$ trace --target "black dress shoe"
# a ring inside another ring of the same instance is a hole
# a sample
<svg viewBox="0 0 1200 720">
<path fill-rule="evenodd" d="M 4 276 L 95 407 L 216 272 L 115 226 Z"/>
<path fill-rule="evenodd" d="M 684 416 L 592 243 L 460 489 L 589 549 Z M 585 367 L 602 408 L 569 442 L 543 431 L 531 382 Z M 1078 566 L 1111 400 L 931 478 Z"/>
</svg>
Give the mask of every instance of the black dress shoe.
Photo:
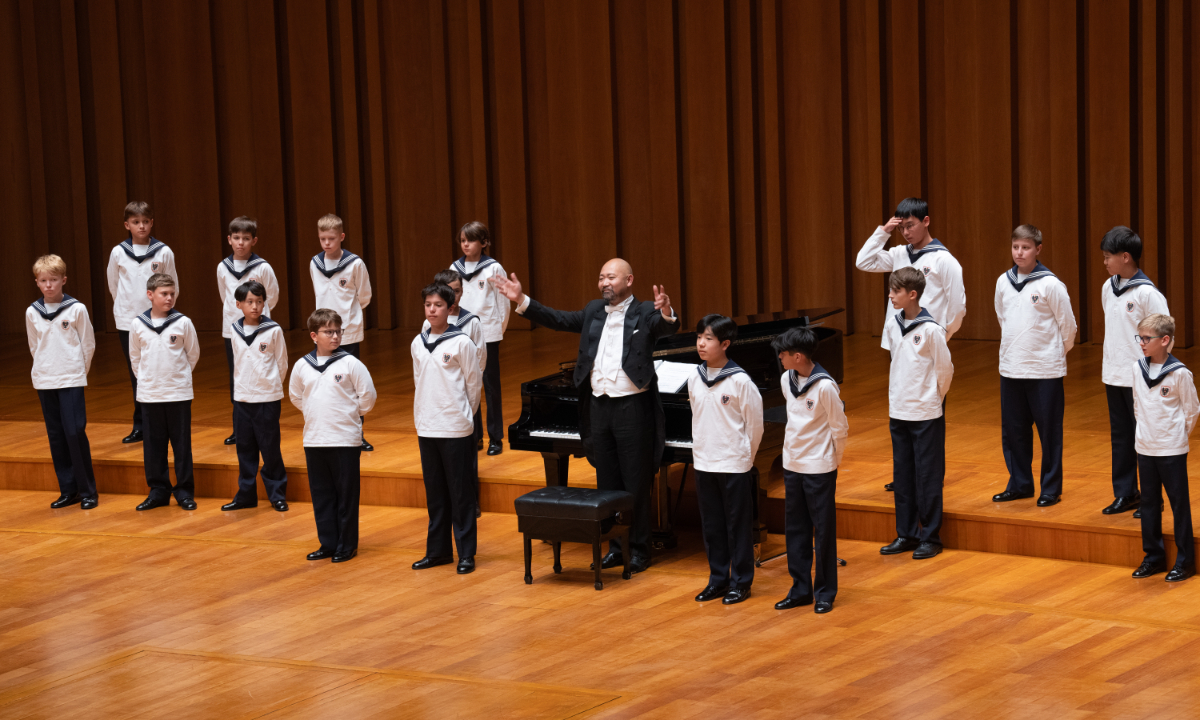
<svg viewBox="0 0 1200 720">
<path fill-rule="evenodd" d="M 1175 567 L 1167 573 L 1165 580 L 1168 582 L 1180 582 L 1194 575 L 1195 573 L 1195 568 L 1187 568 Z"/>
<path fill-rule="evenodd" d="M 744 588 L 734 588 L 729 590 L 722 599 L 722 604 L 727 605 L 737 604 L 746 600 L 751 596 L 751 589 L 748 587 Z"/>
<path fill-rule="evenodd" d="M 720 586 L 720 587 L 709 585 L 695 597 L 695 601 L 700 602 L 708 602 L 723 597 L 728 590 L 728 586 Z"/>
<path fill-rule="evenodd" d="M 1110 515 L 1117 514 L 1137 509 L 1140 502 L 1140 495 L 1134 495 L 1126 497 L 1117 498 L 1108 506 L 1102 510 L 1102 514 Z"/>
<path fill-rule="evenodd" d="M 129 435 L 122 439 L 122 443 L 129 444 L 143 441 L 143 432 L 140 430 L 134 430 Z"/>
<path fill-rule="evenodd" d="M 602 557 L 601 564 L 601 569 L 609 569 L 618 566 L 624 566 L 624 559 L 622 553 L 611 551 Z M 594 562 L 591 568 L 594 572 Z"/>
<path fill-rule="evenodd" d="M 888 483 L 884 485 L 884 490 L 890 492 L 894 492 L 894 483 Z"/>
<path fill-rule="evenodd" d="M 813 596 L 807 596 L 796 598 L 789 596 L 778 602 L 774 606 L 776 610 L 785 610 L 813 604 Z"/>
<path fill-rule="evenodd" d="M 372 452 L 374 449 L 373 445 L 364 439 L 362 440 L 361 449 L 364 452 Z"/>
<path fill-rule="evenodd" d="M 814 612 L 818 614 L 823 614 L 831 612 L 833 608 L 833 602 L 821 601 L 815 604 Z"/>
<path fill-rule="evenodd" d="M 82 500 L 78 494 L 64 495 L 66 494 L 60 496 L 57 500 L 52 502 L 50 507 L 53 509 L 60 509 L 80 502 Z"/>
<path fill-rule="evenodd" d="M 629 566 L 630 573 L 639 573 L 648 570 L 651 564 L 650 559 L 646 557 L 638 557 L 636 556 L 631 559 Z"/>
<path fill-rule="evenodd" d="M 161 499 L 150 496 L 135 508 L 136 510 L 143 511 L 160 507 L 164 507 L 169 505 L 169 499 Z"/>
<path fill-rule="evenodd" d="M 998 503 L 1016 501 L 1014 500 L 1027 499 L 1033 497 L 1032 492 L 1028 493 L 1021 493 L 1014 491 L 1006 490 L 993 496 L 992 501 Z"/>
<path fill-rule="evenodd" d="M 415 570 L 420 570 L 453 563 L 453 557 L 449 556 L 443 557 L 429 557 L 427 556 L 413 563 L 411 567 Z"/>
<path fill-rule="evenodd" d="M 1061 496 L 1052 496 L 1044 495 L 1039 497 L 1036 503 L 1037 507 L 1049 507 L 1057 504 L 1061 501 Z"/>
<path fill-rule="evenodd" d="M 503 446 L 502 442 L 496 441 L 490 443 L 487 451 L 487 455 L 491 456 L 500 455 L 503 451 Z"/>
<path fill-rule="evenodd" d="M 1165 571 L 1165 566 L 1144 561 L 1139 566 L 1132 574 L 1131 577 L 1139 579 L 1149 577 Z"/>
<path fill-rule="evenodd" d="M 357 554 L 357 549 L 346 552 L 336 553 L 332 558 L 332 563 L 340 563 L 348 561 L 355 557 Z"/>
<path fill-rule="evenodd" d="M 1132 517 L 1135 519 L 1140 519 L 1142 516 L 1141 512 L 1140 503 L 1138 509 L 1133 513 Z M 1165 509 L 1165 503 L 1160 503 L 1160 507 L 1159 510 L 1161 514 Z"/>
<path fill-rule="evenodd" d="M 273 509 L 279 512 L 285 512 L 289 510 L 288 503 L 284 500 L 280 500 L 273 503 L 272 504 Z"/>
<path fill-rule="evenodd" d="M 221 511 L 233 511 L 243 509 L 248 509 L 256 507 L 257 503 L 252 504 L 240 502 L 235 500 L 221 506 Z"/>
<path fill-rule="evenodd" d="M 475 511 L 475 515 L 476 519 L 480 519 L 482 514 L 481 507 L 477 501 Z"/>
<path fill-rule="evenodd" d="M 479 438 L 477 442 L 477 446 L 476 448 L 477 452 L 482 450 L 484 449 L 483 442 L 482 438 Z"/>
<path fill-rule="evenodd" d="M 316 551 L 310 553 L 305 557 L 310 561 L 315 561 L 330 558 L 334 556 L 334 551 L 325 548 L 321 548 Z"/>
<path fill-rule="evenodd" d="M 224 439 L 224 445 L 228 446 L 236 444 L 236 433 L 232 433 L 231 435 Z"/>
<path fill-rule="evenodd" d="M 464 557 L 459 560 L 456 570 L 457 574 L 471 574 L 475 569 L 475 563 L 473 555 L 472 556 Z"/>
<path fill-rule="evenodd" d="M 903 553 L 911 550 L 915 550 L 919 545 L 918 540 L 907 538 L 897 538 L 887 545 L 881 548 L 879 552 L 883 555 L 890 555 Z"/>
<path fill-rule="evenodd" d="M 193 498 L 187 497 L 188 498 L 177 499 L 177 503 L 182 510 L 187 510 L 189 511 L 197 509 L 197 504 Z"/>
<path fill-rule="evenodd" d="M 98 504 L 98 497 L 86 497 L 81 499 L 81 509 L 88 510 L 96 508 Z"/>
<path fill-rule="evenodd" d="M 942 552 L 942 546 L 937 544 L 926 542 L 922 542 L 913 553 L 912 557 L 917 560 L 933 558 Z"/>
</svg>

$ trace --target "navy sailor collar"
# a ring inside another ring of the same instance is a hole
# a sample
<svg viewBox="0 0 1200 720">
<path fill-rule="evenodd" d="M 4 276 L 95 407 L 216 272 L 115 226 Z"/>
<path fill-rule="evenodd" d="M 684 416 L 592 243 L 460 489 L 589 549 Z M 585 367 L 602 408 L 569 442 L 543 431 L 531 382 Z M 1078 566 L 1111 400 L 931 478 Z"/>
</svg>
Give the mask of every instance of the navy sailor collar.
<svg viewBox="0 0 1200 720">
<path fill-rule="evenodd" d="M 496 263 L 496 261 L 485 254 L 481 254 L 480 260 L 478 261 L 474 270 L 469 272 L 467 271 L 465 263 L 466 263 L 465 257 L 460 258 L 453 263 L 452 267 L 459 275 L 464 282 L 469 281 L 482 270 L 488 266 Z"/>
<path fill-rule="evenodd" d="M 420 335 L 421 341 L 428 352 L 432 353 L 440 343 L 448 339 L 461 336 L 467 337 L 466 333 L 461 330 L 458 326 L 450 325 L 445 333 L 443 333 L 436 339 L 430 342 L 431 328 L 423 331 Z"/>
<path fill-rule="evenodd" d="M 331 278 L 337 273 L 349 266 L 354 261 L 361 258 L 347 250 L 343 249 L 342 254 L 337 264 L 332 270 L 326 269 L 324 261 L 325 253 L 323 252 L 319 253 L 313 257 L 312 264 L 327 278 Z"/>
<path fill-rule="evenodd" d="M 798 383 L 799 374 L 794 370 L 788 371 L 788 378 L 791 392 L 794 398 L 798 398 L 805 394 L 818 380 L 827 379 L 836 382 L 819 363 L 814 363 L 814 367 L 805 384 L 801 387 Z"/>
<path fill-rule="evenodd" d="M 1149 372 L 1150 361 L 1148 357 L 1143 356 L 1139 362 L 1139 366 L 1144 380 L 1149 388 L 1154 388 L 1166 378 L 1171 373 L 1176 370 L 1187 367 L 1183 363 L 1168 353 L 1166 360 L 1163 364 L 1160 373 L 1156 378 L 1151 379 Z"/>
<path fill-rule="evenodd" d="M 151 236 L 146 252 L 142 255 L 135 254 L 133 244 L 131 238 L 128 238 L 120 244 L 120 248 L 126 253 L 128 257 L 140 264 L 146 260 L 151 258 L 160 250 L 167 246 Z"/>
<path fill-rule="evenodd" d="M 257 335 L 279 325 L 268 318 L 264 317 L 260 318 L 260 323 L 253 331 L 248 333 L 245 329 L 244 322 L 245 318 L 243 317 L 232 323 L 232 327 L 246 344 L 248 346 L 252 343 Z"/>
<path fill-rule="evenodd" d="M 932 239 L 929 243 L 919 250 L 914 250 L 911 244 L 906 245 L 905 248 L 911 263 L 915 263 L 919 258 L 925 254 L 938 251 L 949 251 L 938 239 Z"/>
<path fill-rule="evenodd" d="M 1018 269 L 1015 264 L 1006 274 L 1006 276 L 1013 287 L 1019 294 L 1029 282 L 1046 277 L 1055 277 L 1055 275 L 1039 262 L 1037 262 L 1034 269 L 1029 273 L 1023 281 L 1018 281 Z"/>
<path fill-rule="evenodd" d="M 1134 287 L 1140 285 L 1147 285 L 1155 287 L 1153 282 L 1139 269 L 1129 280 L 1123 287 L 1119 287 L 1120 275 L 1114 275 L 1110 278 L 1111 288 L 1115 296 L 1119 296 Z"/>
<path fill-rule="evenodd" d="M 312 352 L 303 356 L 303 359 L 315 370 L 319 373 L 323 374 L 327 368 L 339 360 L 346 357 L 350 357 L 350 353 L 340 350 L 335 351 L 324 364 L 317 363 L 317 351 L 315 347 Z"/>
<path fill-rule="evenodd" d="M 894 316 L 901 329 L 902 337 L 906 335 L 921 324 L 928 322 L 936 322 L 927 309 L 921 308 L 917 317 L 906 326 L 903 319 L 904 311 L 900 311 Z"/>
<path fill-rule="evenodd" d="M 161 325 L 156 326 L 151 315 L 152 310 L 147 310 L 137 316 L 148 328 L 161 335 L 164 330 L 176 321 L 185 317 L 179 310 L 172 309 L 164 320 Z"/>
<path fill-rule="evenodd" d="M 234 259 L 233 255 L 226 257 L 222 262 L 223 267 L 236 279 L 240 280 L 254 268 L 266 262 L 265 260 L 253 253 L 252 253 L 247 261 L 243 270 L 239 271 L 235 269 Z"/>
<path fill-rule="evenodd" d="M 64 293 L 58 307 L 55 311 L 51 312 L 46 308 L 44 298 L 36 300 L 32 304 L 33 309 L 39 313 L 43 318 L 51 322 L 62 312 L 72 305 L 79 302 L 70 296 Z"/>
<path fill-rule="evenodd" d="M 733 375 L 746 372 L 737 363 L 728 359 L 726 364 L 711 381 L 707 375 L 707 365 L 704 361 L 697 365 L 697 371 L 701 380 L 707 387 L 711 388 L 723 380 Z"/>
<path fill-rule="evenodd" d="M 460 306 L 459 311 L 458 319 L 454 324 L 455 327 L 461 329 L 465 328 L 470 321 L 474 319 L 478 319 L 478 316 Z"/>
</svg>

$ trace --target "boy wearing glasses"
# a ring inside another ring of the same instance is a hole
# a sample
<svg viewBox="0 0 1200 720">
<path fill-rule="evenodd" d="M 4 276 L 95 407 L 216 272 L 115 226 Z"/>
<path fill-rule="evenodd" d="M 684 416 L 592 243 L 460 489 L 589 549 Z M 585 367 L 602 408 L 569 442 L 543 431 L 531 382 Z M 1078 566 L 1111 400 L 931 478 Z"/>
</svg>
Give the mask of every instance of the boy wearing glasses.
<svg viewBox="0 0 1200 720">
<path fill-rule="evenodd" d="M 1191 371 L 1169 353 L 1175 330 L 1174 319 L 1164 314 L 1151 314 L 1140 321 L 1137 339 L 1144 356 L 1130 368 L 1136 423 L 1135 445 L 1142 489 L 1140 510 L 1144 560 L 1132 574 L 1133 578 L 1144 578 L 1167 570 L 1162 525 L 1162 490 L 1165 489 L 1172 508 L 1177 557 L 1173 567 L 1165 578 L 1167 582 L 1179 582 L 1195 574 L 1194 547 L 1188 484 L 1187 461 L 1190 434 L 1200 413 L 1200 406 Z"/>
<path fill-rule="evenodd" d="M 1129 368 L 1144 356 L 1135 338 L 1140 321 L 1152 314 L 1169 315 L 1166 299 L 1139 267 L 1142 245 L 1141 238 L 1128 227 L 1118 226 L 1105 233 L 1100 245 L 1106 270 L 1112 275 L 1102 286 L 1101 298 L 1105 319 L 1102 372 L 1109 410 L 1112 453 L 1112 478 L 1114 501 L 1101 512 L 1108 515 L 1135 510 L 1139 505 L 1137 454 L 1135 447 L 1136 422 L 1134 412 L 1132 379 Z"/>
</svg>

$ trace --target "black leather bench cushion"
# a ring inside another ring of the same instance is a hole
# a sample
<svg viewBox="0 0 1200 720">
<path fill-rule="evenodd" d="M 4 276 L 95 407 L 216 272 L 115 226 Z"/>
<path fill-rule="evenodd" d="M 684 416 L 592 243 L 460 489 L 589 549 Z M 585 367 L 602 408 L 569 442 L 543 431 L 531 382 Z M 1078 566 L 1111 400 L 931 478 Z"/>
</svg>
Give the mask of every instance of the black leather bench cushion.
<svg viewBox="0 0 1200 720">
<path fill-rule="evenodd" d="M 548 486 L 531 492 L 519 497 L 514 501 L 517 516 L 534 517 L 563 518 L 585 520 L 604 520 L 619 512 L 628 512 L 632 509 L 633 497 L 631 493 L 620 491 L 604 491 L 578 487 Z"/>
</svg>

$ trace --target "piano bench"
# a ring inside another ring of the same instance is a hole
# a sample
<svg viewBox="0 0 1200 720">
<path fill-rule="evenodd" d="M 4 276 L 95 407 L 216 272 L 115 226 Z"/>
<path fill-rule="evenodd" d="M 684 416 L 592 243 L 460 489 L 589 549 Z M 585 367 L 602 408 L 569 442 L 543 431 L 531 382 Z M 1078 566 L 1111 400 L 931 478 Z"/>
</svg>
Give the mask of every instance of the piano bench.
<svg viewBox="0 0 1200 720">
<path fill-rule="evenodd" d="M 627 517 L 633 508 L 633 494 L 621 491 L 606 491 L 564 486 L 548 486 L 523 495 L 515 500 L 515 510 L 518 517 L 518 530 L 524 535 L 525 583 L 532 584 L 532 539 L 544 540 L 552 544 L 554 555 L 554 573 L 560 573 L 562 569 L 560 558 L 562 542 L 592 543 L 596 591 L 603 588 L 601 577 L 601 543 L 612 538 L 621 538 L 625 563 L 622 578 L 628 580 L 631 576 L 629 565 L 631 554 L 628 542 L 629 526 L 621 523 L 618 514 L 623 512 Z"/>
</svg>

